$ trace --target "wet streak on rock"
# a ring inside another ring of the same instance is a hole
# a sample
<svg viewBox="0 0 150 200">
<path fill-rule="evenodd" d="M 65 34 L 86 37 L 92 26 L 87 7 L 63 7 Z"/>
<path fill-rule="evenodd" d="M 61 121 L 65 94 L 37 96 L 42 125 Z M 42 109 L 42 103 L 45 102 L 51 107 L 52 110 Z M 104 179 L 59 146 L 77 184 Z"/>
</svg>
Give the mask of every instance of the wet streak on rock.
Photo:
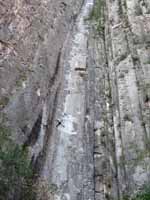
<svg viewBox="0 0 150 200">
<path fill-rule="evenodd" d="M 53 103 L 53 107 L 51 116 L 49 116 L 48 120 L 48 124 L 46 128 L 46 133 L 44 139 L 44 143 L 42 151 L 40 152 L 35 162 L 34 163 L 34 170 L 35 178 L 38 178 L 40 176 L 40 172 L 41 172 L 44 166 L 46 158 L 47 158 L 47 153 L 49 152 L 47 152 L 49 145 L 50 140 L 52 132 L 53 125 L 55 117 L 55 113 L 57 108 L 57 103 L 60 87 L 60 85 L 57 89 L 54 99 Z"/>
<path fill-rule="evenodd" d="M 55 81 L 55 80 L 58 76 L 59 71 L 60 67 L 61 51 L 62 47 L 59 51 L 56 62 L 56 65 L 54 73 L 52 78 L 51 79 L 49 85 L 50 83 L 50 88 L 51 88 Z"/>
<path fill-rule="evenodd" d="M 25 141 L 24 146 L 33 146 L 36 142 L 39 136 L 41 128 L 42 117 L 42 113 L 40 113 L 31 131 L 31 132 L 28 137 L 26 143 Z"/>
</svg>

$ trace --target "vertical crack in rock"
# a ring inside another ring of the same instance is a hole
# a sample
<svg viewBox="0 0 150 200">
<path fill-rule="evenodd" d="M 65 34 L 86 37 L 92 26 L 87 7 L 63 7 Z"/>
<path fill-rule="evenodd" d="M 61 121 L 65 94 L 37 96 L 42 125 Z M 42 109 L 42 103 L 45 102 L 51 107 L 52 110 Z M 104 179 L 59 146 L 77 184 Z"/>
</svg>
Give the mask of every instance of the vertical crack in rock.
<svg viewBox="0 0 150 200">
<path fill-rule="evenodd" d="M 135 40 L 135 34 L 133 31 L 137 19 L 133 21 L 133 11 L 130 7 L 131 3 L 127 1 L 118 0 L 112 1 L 107 0 L 105 10 L 101 17 L 101 24 L 104 18 L 104 32 L 101 31 L 99 36 L 92 31 L 90 38 L 90 45 L 89 49 L 90 53 L 90 60 L 94 59 L 93 64 L 95 72 L 95 98 L 95 116 L 94 120 L 95 144 L 94 156 L 95 174 L 95 199 L 121 199 L 132 194 L 133 190 L 143 187 L 143 185 L 149 183 L 149 152 L 149 128 L 150 120 L 149 107 L 145 108 L 144 101 L 145 97 L 144 92 L 145 92 L 144 88 L 149 91 L 147 84 L 147 75 L 144 75 L 145 65 L 142 61 L 144 55 L 139 55 L 140 49 L 142 46 L 137 46 Z M 94 40 L 92 38 L 94 34 Z"/>
<path fill-rule="evenodd" d="M 34 171 L 36 172 L 34 172 L 36 176 L 40 176 L 41 172 L 42 171 L 45 164 L 46 159 L 47 157 L 49 144 L 50 142 L 52 132 L 53 124 L 55 116 L 56 108 L 57 108 L 57 104 L 59 92 L 60 87 L 58 87 L 55 94 L 53 98 L 54 98 L 53 101 L 53 109 L 51 114 L 49 114 L 46 127 L 45 128 L 45 133 L 43 141 L 43 147 L 41 151 L 39 153 L 35 161 L 34 162 Z"/>
<path fill-rule="evenodd" d="M 41 128 L 42 118 L 42 114 L 40 113 L 31 131 L 30 135 L 29 135 L 27 140 L 24 144 L 24 146 L 33 146 L 37 141 L 40 134 Z"/>
</svg>

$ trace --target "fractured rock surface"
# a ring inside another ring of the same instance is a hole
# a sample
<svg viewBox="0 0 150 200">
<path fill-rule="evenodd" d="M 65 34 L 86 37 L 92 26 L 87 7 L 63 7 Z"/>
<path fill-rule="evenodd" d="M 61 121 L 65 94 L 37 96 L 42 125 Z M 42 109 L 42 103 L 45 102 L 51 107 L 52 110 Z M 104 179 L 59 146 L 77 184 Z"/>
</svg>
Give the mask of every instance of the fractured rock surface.
<svg viewBox="0 0 150 200">
<path fill-rule="evenodd" d="M 150 184 L 150 4 L 148 0 L 143 1 L 133 0 L 103 0 L 101 8 L 103 12 L 101 17 L 104 22 L 104 27 L 101 27 L 101 33 L 97 34 L 94 23 L 87 20 L 94 4 L 94 0 L 68 0 L 44 0 L 40 1 L 24 0 L 0 1 L 0 123 L 8 126 L 12 131 L 12 137 L 17 143 L 28 147 L 31 161 L 39 180 L 44 180 L 51 188 L 49 200 L 120 200 L 127 195 L 131 195 L 146 184 Z M 41 196 L 41 200 L 47 197 Z"/>
</svg>

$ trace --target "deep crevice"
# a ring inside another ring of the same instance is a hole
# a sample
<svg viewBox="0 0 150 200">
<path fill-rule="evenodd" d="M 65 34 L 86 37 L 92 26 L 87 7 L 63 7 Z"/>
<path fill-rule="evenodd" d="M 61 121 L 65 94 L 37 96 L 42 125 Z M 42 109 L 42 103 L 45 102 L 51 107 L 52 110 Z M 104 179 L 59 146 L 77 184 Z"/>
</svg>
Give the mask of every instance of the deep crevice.
<svg viewBox="0 0 150 200">
<path fill-rule="evenodd" d="M 41 112 L 38 117 L 29 135 L 25 143 L 24 142 L 24 147 L 29 146 L 34 146 L 36 142 L 37 141 L 40 134 L 42 119 L 42 112 Z"/>
</svg>

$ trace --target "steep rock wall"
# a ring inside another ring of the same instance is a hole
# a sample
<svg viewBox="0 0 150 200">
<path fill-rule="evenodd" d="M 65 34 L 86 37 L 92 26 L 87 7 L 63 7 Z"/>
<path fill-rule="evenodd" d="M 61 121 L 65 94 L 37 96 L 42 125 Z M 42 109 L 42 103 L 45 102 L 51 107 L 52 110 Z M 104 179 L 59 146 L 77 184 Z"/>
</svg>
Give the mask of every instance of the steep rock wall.
<svg viewBox="0 0 150 200">
<path fill-rule="evenodd" d="M 52 133 L 51 128 L 54 118 L 60 86 L 62 78 L 62 68 L 60 65 L 60 59 L 64 43 L 71 31 L 82 5 L 83 1 L 69 0 L 70 1 L 50 0 L 35 1 L 18 0 L 14 1 L 0 1 L 0 130 L 2 133 L 4 125 L 10 128 L 11 136 L 16 143 L 21 144 L 29 149 L 29 155 L 36 174 L 40 173 L 46 157 L 47 148 L 48 142 Z M 12 196 L 10 199 L 17 198 Z"/>
<path fill-rule="evenodd" d="M 150 167 L 149 160 L 150 145 L 149 141 L 150 135 L 150 71 L 149 57 L 150 55 L 149 42 L 150 30 L 149 19 L 149 1 L 125 1 L 118 0 L 112 1 L 106 0 L 108 1 L 101 1 L 101 30 L 99 33 L 98 39 L 91 39 L 90 51 L 93 52 L 90 59 L 94 59 L 94 55 L 98 55 L 95 59 L 97 66 L 95 80 L 97 76 L 96 87 L 96 92 L 100 93 L 96 97 L 95 105 L 96 111 L 95 110 L 96 118 L 95 123 L 99 124 L 95 129 L 95 176 L 96 176 L 95 183 L 96 199 L 119 199 L 124 198 L 129 195 L 133 195 L 135 191 L 143 187 L 143 185 L 149 185 L 150 180 L 149 167 Z"/>
<path fill-rule="evenodd" d="M 1 53 L 0 66 L 0 99 L 1 121 L 6 121 L 6 123 L 13 131 L 13 137 L 20 143 L 25 143 L 32 147 L 33 154 L 38 154 L 39 148 L 42 148 L 42 142 L 36 146 L 37 139 L 40 134 L 41 124 L 46 127 L 47 120 L 52 118 L 54 105 L 61 81 L 59 61 L 62 47 L 68 33 L 69 33 L 81 7 L 82 1 L 53 1 L 49 0 L 37 1 L 31 1 L 21 0 L 19 1 L 1 1 L 0 4 L 1 25 L 0 30 L 0 49 Z M 45 134 L 43 129 L 41 134 Z"/>
<path fill-rule="evenodd" d="M 36 180 L 40 184 L 37 199 L 44 200 L 103 200 L 110 199 L 119 200 L 131 195 L 150 181 L 150 160 L 149 156 L 150 148 L 150 42 L 150 30 L 149 17 L 150 5 L 148 1 L 111 0 L 101 1 L 99 21 L 101 21 L 98 32 L 93 27 L 93 21 L 86 22 L 94 2 L 90 0 L 86 0 L 81 10 L 82 1 L 71 0 L 67 1 L 45 0 L 40 1 L 18 0 L 12 2 L 6 1 L 0 3 L 1 26 L 0 31 L 0 100 L 1 122 L 11 129 L 12 137 L 16 142 L 28 146 L 31 162 L 37 175 Z M 49 191 L 49 196 L 44 194 Z"/>
</svg>

